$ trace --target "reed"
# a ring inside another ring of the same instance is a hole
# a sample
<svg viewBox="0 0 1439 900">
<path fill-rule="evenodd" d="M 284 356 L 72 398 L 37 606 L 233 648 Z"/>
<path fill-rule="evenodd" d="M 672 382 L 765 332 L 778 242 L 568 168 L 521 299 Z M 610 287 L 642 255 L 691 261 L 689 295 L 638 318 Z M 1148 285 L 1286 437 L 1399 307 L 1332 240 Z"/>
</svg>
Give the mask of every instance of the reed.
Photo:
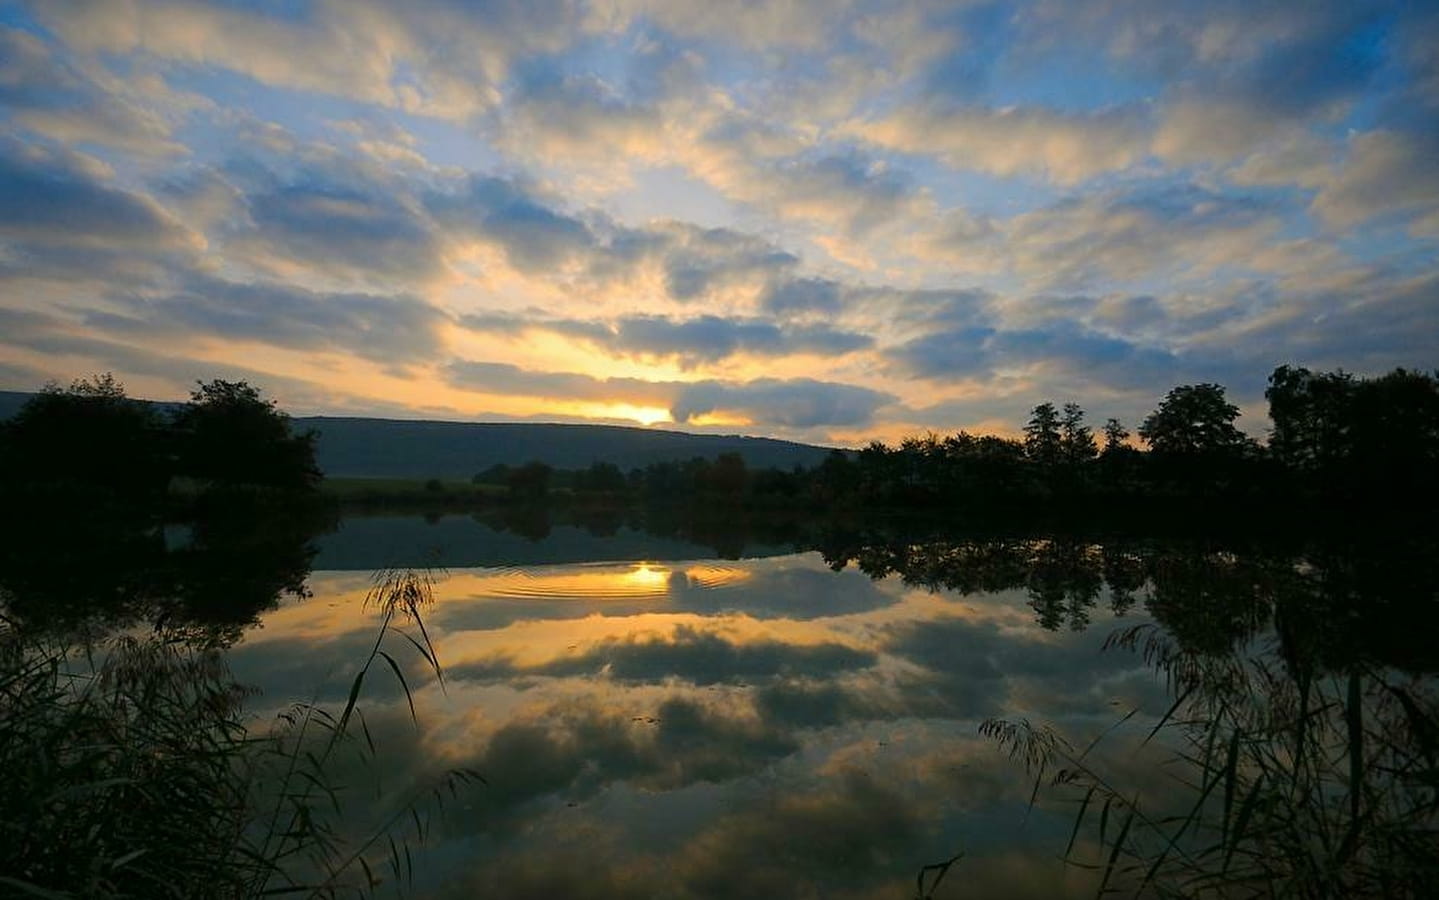
<svg viewBox="0 0 1439 900">
<path fill-rule="evenodd" d="M 360 704 L 365 679 L 381 665 L 399 679 L 413 718 L 414 697 L 395 644 L 415 650 L 441 684 L 443 673 L 420 616 L 433 588 L 430 573 L 387 570 L 376 575 L 368 600 L 381 613 L 375 641 L 354 679 L 344 706 L 334 713 L 310 701 L 291 704 L 274 723 L 255 723 L 242 713 L 247 692 L 232 681 L 221 651 L 157 637 L 117 637 L 98 647 L 75 649 L 27 637 L 7 619 L 0 618 L 0 767 L 8 783 L 0 795 L 0 894 L 41 898 L 247 898 L 269 896 L 331 897 L 365 895 L 383 881 L 402 890 L 414 876 L 414 852 L 429 836 L 432 817 L 447 797 L 484 780 L 473 770 L 453 770 L 403 796 L 370 831 L 355 837 L 337 829 L 350 793 L 332 774 L 341 754 L 352 753 L 374 767 L 383 763 Z"/>
<path fill-rule="evenodd" d="M 1171 897 L 1427 897 L 1439 878 L 1439 708 L 1421 678 L 1374 666 L 1354 665 L 1343 671 L 1323 671 L 1267 646 L 1242 648 L 1226 656 L 1187 653 L 1152 625 L 1119 631 L 1108 643 L 1140 653 L 1168 679 L 1174 702 L 1144 738 L 1172 748 L 1173 791 L 1183 802 L 1163 809 L 1132 787 L 1122 773 L 1097 763 L 1094 748 L 1111 737 L 1109 731 L 1080 749 L 1054 730 L 1023 721 L 987 720 L 980 728 L 1034 775 L 1032 798 L 1051 788 L 1078 805 L 1065 861 L 1098 871 L 1098 894 Z"/>
</svg>

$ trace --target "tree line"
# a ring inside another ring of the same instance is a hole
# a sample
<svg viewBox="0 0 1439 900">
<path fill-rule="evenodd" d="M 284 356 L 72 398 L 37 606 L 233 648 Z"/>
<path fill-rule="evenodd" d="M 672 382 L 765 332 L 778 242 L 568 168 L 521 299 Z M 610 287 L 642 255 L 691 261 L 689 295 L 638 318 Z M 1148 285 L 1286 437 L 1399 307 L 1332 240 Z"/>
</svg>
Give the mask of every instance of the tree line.
<svg viewBox="0 0 1439 900">
<path fill-rule="evenodd" d="M 926 509 L 1022 503 L 1043 506 L 1047 501 L 1092 498 L 1329 500 L 1413 503 L 1439 495 L 1439 375 L 1398 369 L 1374 379 L 1281 365 L 1272 372 L 1266 392 L 1271 423 L 1268 443 L 1261 443 L 1236 427 L 1240 412 L 1219 383 L 1188 384 L 1172 388 L 1132 432 L 1121 420 L 1109 417 L 1095 433 L 1079 403 L 1042 402 L 1034 407 L 1018 438 L 962 432 L 911 436 L 892 446 L 876 440 L 856 451 L 835 450 L 817 467 L 785 469 L 749 469 L 739 454 L 655 464 L 623 472 L 611 463 L 597 462 L 587 470 L 557 471 L 537 460 L 519 467 L 497 466 L 476 475 L 474 482 L 507 488 L 510 499 L 540 501 L 562 496 L 602 496 L 659 505 L 718 502 L 763 507 Z"/>
<path fill-rule="evenodd" d="M 69 493 L 93 502 L 142 503 L 161 499 L 179 484 L 196 494 L 228 488 L 292 494 L 312 492 L 322 476 L 315 462 L 315 433 L 295 433 L 289 417 L 246 381 L 202 381 L 185 404 L 154 404 L 131 399 L 112 374 L 77 380 L 66 389 L 52 383 L 33 397 L 12 419 L 0 426 L 0 489 L 11 498 L 28 496 L 52 499 Z"/>
<path fill-rule="evenodd" d="M 876 440 L 856 451 L 835 450 L 817 467 L 751 469 L 737 452 L 624 470 L 600 460 L 586 469 L 563 471 L 537 460 L 518 466 L 496 466 L 475 475 L 474 484 L 502 489 L 483 496 L 530 504 L 577 498 L 591 502 L 657 505 L 711 504 L 798 509 L 952 509 L 1091 498 L 1187 498 L 1338 499 L 1350 502 L 1427 502 L 1439 494 L 1439 375 L 1401 369 L 1373 378 L 1287 366 L 1274 369 L 1265 392 L 1271 421 L 1267 443 L 1261 444 L 1236 427 L 1239 411 L 1218 383 L 1187 384 L 1172 388 L 1132 434 L 1125 423 L 1110 417 L 1095 431 L 1078 402 L 1035 405 L 1018 438 L 962 432 L 911 436 L 892 446 Z M 201 382 L 187 404 L 167 406 L 130 400 L 112 376 L 104 375 L 38 393 L 0 432 L 0 488 L 8 492 L 80 490 L 128 500 L 163 495 L 178 483 L 200 491 L 234 487 L 291 493 L 313 491 L 322 477 L 315 463 L 315 433 L 295 433 L 288 416 L 246 382 Z"/>
<path fill-rule="evenodd" d="M 1261 444 L 1236 427 L 1239 411 L 1218 383 L 1177 385 L 1137 427 L 1138 447 L 1124 423 L 1110 417 L 1096 437 L 1078 403 L 1035 405 L 1019 439 L 960 433 L 906 438 L 895 447 L 874 441 L 853 457 L 834 454 L 816 472 L 815 491 L 827 500 L 886 505 L 927 505 L 966 500 L 1091 496 L 1324 498 L 1352 501 L 1433 498 L 1439 488 L 1439 375 L 1399 369 L 1368 380 L 1341 371 L 1315 373 L 1301 367 L 1279 366 L 1271 374 L 1266 392 L 1271 426 L 1268 444 Z"/>
</svg>

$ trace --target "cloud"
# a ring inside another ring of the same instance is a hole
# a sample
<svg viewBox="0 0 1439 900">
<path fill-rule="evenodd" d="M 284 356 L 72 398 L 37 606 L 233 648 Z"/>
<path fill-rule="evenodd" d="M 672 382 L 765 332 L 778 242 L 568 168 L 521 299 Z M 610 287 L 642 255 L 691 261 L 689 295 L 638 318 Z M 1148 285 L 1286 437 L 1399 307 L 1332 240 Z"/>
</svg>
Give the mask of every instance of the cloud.
<svg viewBox="0 0 1439 900">
<path fill-rule="evenodd" d="M 769 312 L 783 315 L 799 313 L 836 313 L 841 306 L 841 285 L 833 280 L 822 278 L 790 278 L 772 281 L 765 288 L 759 299 L 760 306 Z"/>
<path fill-rule="evenodd" d="M 1001 370 L 1035 366 L 1051 372 L 1103 376 L 1104 384 L 1114 387 L 1134 387 L 1171 379 L 1179 365 L 1173 352 L 1161 347 L 1146 346 L 1064 321 L 1045 328 L 1005 330 L 988 327 L 974 327 L 935 332 L 886 350 L 886 358 L 907 375 L 931 379 L 995 377 Z"/>
<path fill-rule="evenodd" d="M 539 273 L 549 271 L 594 248 L 598 241 L 585 224 L 576 219 L 557 212 L 515 182 L 495 177 L 475 177 L 469 179 L 463 191 L 455 194 L 431 194 L 427 199 L 427 207 L 442 227 L 486 239 L 503 248 L 511 264 L 520 270 Z"/>
<path fill-rule="evenodd" d="M 304 379 L 228 361 L 196 358 L 173 352 L 173 348 L 155 349 L 94 336 L 92 331 L 73 321 L 50 314 L 0 307 L 0 344 L 53 358 L 80 357 L 92 361 L 94 371 L 112 371 L 127 378 L 144 377 L 160 379 L 173 387 L 171 398 L 184 397 L 196 381 L 216 378 L 247 381 L 263 389 L 288 409 L 315 409 L 349 405 L 353 399 L 326 386 Z M 66 384 L 76 376 L 76 372 L 57 369 L 58 358 L 43 370 L 44 379 Z"/>
<path fill-rule="evenodd" d="M 449 364 L 446 369 L 449 380 L 455 387 L 488 393 L 571 400 L 625 402 L 646 405 L 664 405 L 674 390 L 673 383 L 655 382 L 632 378 L 598 378 L 576 373 L 542 372 L 524 369 L 508 364 L 461 360 Z"/>
<path fill-rule="evenodd" d="M 741 384 L 711 381 L 686 384 L 679 391 L 669 411 L 677 422 L 688 422 L 703 416 L 719 413 L 740 415 L 752 422 L 797 429 L 831 426 L 864 426 L 873 421 L 876 410 L 897 400 L 893 395 L 858 386 L 818 381 L 804 378 L 788 379 L 761 378 Z"/>
<path fill-rule="evenodd" d="M 123 249 L 151 253 L 189 249 L 196 240 L 152 198 L 111 184 L 103 165 L 87 157 L 8 139 L 0 141 L 0 237 L 41 246 L 63 245 L 99 249 Z"/>
<path fill-rule="evenodd" d="M 1389 131 L 1376 131 L 1354 135 L 1350 140 L 1347 157 L 1334 176 L 1324 182 L 1314 200 L 1313 209 L 1327 222 L 1340 228 L 1349 228 L 1369 220 L 1409 222 L 1418 233 L 1439 236 L 1439 174 L 1433 162 L 1439 155 L 1439 138 L 1431 134 L 1421 136 Z"/>
<path fill-rule="evenodd" d="M 521 675 L 540 675 L 557 677 L 596 676 L 619 682 L 660 684 L 674 679 L 698 685 L 737 684 L 783 677 L 823 678 L 873 665 L 876 660 L 874 654 L 837 643 L 797 645 L 771 640 L 732 641 L 719 634 L 679 625 L 670 636 L 636 636 L 608 638 L 579 653 L 534 666 L 515 668 L 503 662 L 463 665 L 449 669 L 451 679 L 512 678 Z"/>
<path fill-rule="evenodd" d="M 854 146 L 839 145 L 817 146 L 810 135 L 721 110 L 678 156 L 681 163 L 728 198 L 787 219 L 805 221 L 840 231 L 848 237 L 863 237 L 883 225 L 907 215 L 917 215 L 928 209 L 928 201 L 907 172 Z"/>
<path fill-rule="evenodd" d="M 733 44 L 752 50 L 799 47 L 816 48 L 822 46 L 828 33 L 853 4 L 850 0 L 788 0 L 776 3 L 748 4 L 726 9 L 698 0 L 619 0 L 613 5 L 621 16 L 643 18 L 680 35 Z"/>
<path fill-rule="evenodd" d="M 664 281 L 670 296 L 679 301 L 696 300 L 716 288 L 759 278 L 768 278 L 793 268 L 800 262 L 798 257 L 759 237 L 727 228 L 701 228 L 681 223 L 665 223 L 652 227 L 648 242 L 663 247 Z"/>
<path fill-rule="evenodd" d="M 598 378 L 576 373 L 536 372 L 506 364 L 460 361 L 445 367 L 449 378 L 456 387 L 485 392 L 556 399 L 666 406 L 676 422 L 686 423 L 708 415 L 739 416 L 757 425 L 797 429 L 837 425 L 863 425 L 871 422 L 877 409 L 896 400 L 895 396 L 859 386 L 803 378 L 787 379 L 764 378 L 741 382 L 709 380 L 692 382 L 654 381 L 632 378 Z"/>
<path fill-rule="evenodd" d="M 474 3 L 427 0 L 396 6 L 374 0 L 319 2 L 286 14 L 203 0 L 147 0 L 143 2 L 109 2 L 105 0 L 56 0 L 40 9 L 42 20 L 71 46 L 91 53 L 136 54 L 183 64 L 228 70 L 271 86 L 337 96 L 425 115 L 462 120 L 495 106 L 514 60 L 528 53 L 558 50 L 572 40 L 574 22 L 583 20 L 577 5 L 561 0 L 515 3 L 504 0 Z"/>
<path fill-rule="evenodd" d="M 0 25 L 0 100 L 14 121 L 26 129 L 66 144 L 82 143 L 99 144 L 144 157 L 167 157 L 185 153 L 184 146 L 172 138 L 170 122 L 152 109 L 135 102 L 124 82 L 109 78 L 104 86 L 62 57 L 56 49 L 33 34 Z"/>
<path fill-rule="evenodd" d="M 1050 207 L 1019 215 L 1003 226 L 1003 243 L 1016 274 L 1042 289 L 1081 290 L 1100 282 L 1127 282 L 1166 274 L 1171 277 L 1192 271 L 1206 275 L 1219 267 L 1242 264 L 1255 247 L 1279 232 L 1282 208 L 1272 199 L 1235 192 L 1222 192 L 1192 184 L 1158 183 L 1104 191 L 1064 200 Z"/>
<path fill-rule="evenodd" d="M 362 191 L 348 187 L 315 182 L 299 181 L 251 192 L 245 196 L 249 219 L 247 228 L 226 241 L 245 249 L 254 263 L 265 269 L 275 268 L 275 259 L 303 264 L 331 277 L 377 276 L 395 280 L 423 280 L 432 276 L 442 267 L 438 241 L 421 218 L 394 198 L 376 190 Z"/>
<path fill-rule="evenodd" d="M 1126 108 L 1083 113 L 1070 113 L 1034 107 L 1010 108 L 954 107 L 933 104 L 905 106 L 875 118 L 852 121 L 845 126 L 845 133 L 880 147 L 910 154 L 936 157 L 950 167 L 984 172 L 1002 177 L 1027 176 L 1049 179 L 1062 184 L 1073 184 L 1107 172 L 1122 170 L 1140 161 L 1148 154 L 1146 128 L 1142 115 Z"/>
<path fill-rule="evenodd" d="M 414 296 L 387 297 L 365 294 L 320 293 L 278 284 L 232 282 L 195 276 L 177 293 L 150 298 L 128 295 L 114 299 L 125 312 L 119 315 L 97 310 L 88 313 L 84 322 L 97 330 L 141 336 L 202 334 L 300 349 L 338 352 L 398 365 L 433 361 L 442 349 L 439 333 L 449 316 Z"/>
<path fill-rule="evenodd" d="M 671 129 L 681 124 L 667 119 L 666 110 L 658 103 L 632 99 L 592 73 L 576 74 L 563 71 L 563 60 L 544 60 L 529 63 L 511 86 L 502 115 L 499 139 L 513 155 L 537 157 L 550 165 L 558 161 L 591 161 L 613 168 L 618 157 L 633 161 L 651 159 L 663 155 Z M 663 55 L 660 51 L 650 50 L 648 55 Z"/>
<path fill-rule="evenodd" d="M 817 325 L 781 325 L 762 318 L 703 316 L 683 319 L 649 315 L 622 316 L 610 324 L 598 321 L 551 319 L 488 315 L 465 316 L 461 323 L 480 331 L 495 330 L 505 332 L 546 331 L 583 341 L 619 356 L 673 358 L 686 370 L 739 355 L 778 357 L 804 353 L 833 357 L 873 346 L 873 337 Z"/>
</svg>

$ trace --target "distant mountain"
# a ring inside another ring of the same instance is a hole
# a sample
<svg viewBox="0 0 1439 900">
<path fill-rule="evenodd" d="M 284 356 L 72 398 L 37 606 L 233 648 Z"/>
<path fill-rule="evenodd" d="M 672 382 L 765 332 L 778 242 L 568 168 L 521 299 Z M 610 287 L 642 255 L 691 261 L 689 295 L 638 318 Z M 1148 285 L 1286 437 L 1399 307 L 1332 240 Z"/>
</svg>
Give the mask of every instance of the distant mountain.
<svg viewBox="0 0 1439 900">
<path fill-rule="evenodd" d="M 8 419 L 17 413 L 20 409 L 34 394 L 26 392 L 0 391 L 0 421 Z"/>
<path fill-rule="evenodd" d="M 535 459 L 561 469 L 585 468 L 595 461 L 610 462 L 625 470 L 654 463 L 703 457 L 712 459 L 725 452 L 738 452 L 750 468 L 808 466 L 820 464 L 830 448 L 765 438 L 687 433 L 647 428 L 604 425 L 411 421 L 360 418 L 297 417 L 297 427 L 315 429 L 320 435 L 317 445 L 317 459 L 325 474 L 336 477 L 467 478 L 496 464 L 517 465 Z"/>
<path fill-rule="evenodd" d="M 465 479 L 496 464 L 518 465 L 534 459 L 562 469 L 584 468 L 597 461 L 612 463 L 625 470 L 665 461 L 682 461 L 697 457 L 712 459 L 725 452 L 738 452 L 750 468 L 809 466 L 821 463 L 830 448 L 766 438 L 689 433 L 649 428 L 606 425 L 419 421 L 347 417 L 295 417 L 296 428 L 318 431 L 317 461 L 326 475 L 336 477 L 430 478 Z M 31 397 L 29 393 L 0 391 L 0 419 L 10 418 Z"/>
</svg>

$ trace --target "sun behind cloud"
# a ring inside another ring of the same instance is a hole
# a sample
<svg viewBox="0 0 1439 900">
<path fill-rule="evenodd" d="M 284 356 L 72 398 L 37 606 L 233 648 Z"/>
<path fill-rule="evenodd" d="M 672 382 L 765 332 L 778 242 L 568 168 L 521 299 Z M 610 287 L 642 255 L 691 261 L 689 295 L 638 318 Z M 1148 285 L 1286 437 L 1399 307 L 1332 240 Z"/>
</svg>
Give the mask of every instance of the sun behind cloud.
<svg viewBox="0 0 1439 900">
<path fill-rule="evenodd" d="M 0 9 L 0 390 L 23 390 L 104 370 L 160 399 L 181 399 L 196 378 L 247 378 L 303 412 L 426 417 L 619 421 L 852 443 L 915 432 L 1018 425 L 1036 402 L 1078 400 L 1093 418 L 1137 422 L 1173 384 L 1219 381 L 1244 409 L 1261 406 L 1264 377 L 1279 362 L 1370 374 L 1438 359 L 1439 151 L 1439 15 L 1424 4 L 1315 2 L 1257 9 L 1231 4 L 955 4 L 872 0 L 729 5 L 560 3 L 550 14 L 462 2 L 237 4 L 215 0 L 34 2 Z"/>
</svg>

